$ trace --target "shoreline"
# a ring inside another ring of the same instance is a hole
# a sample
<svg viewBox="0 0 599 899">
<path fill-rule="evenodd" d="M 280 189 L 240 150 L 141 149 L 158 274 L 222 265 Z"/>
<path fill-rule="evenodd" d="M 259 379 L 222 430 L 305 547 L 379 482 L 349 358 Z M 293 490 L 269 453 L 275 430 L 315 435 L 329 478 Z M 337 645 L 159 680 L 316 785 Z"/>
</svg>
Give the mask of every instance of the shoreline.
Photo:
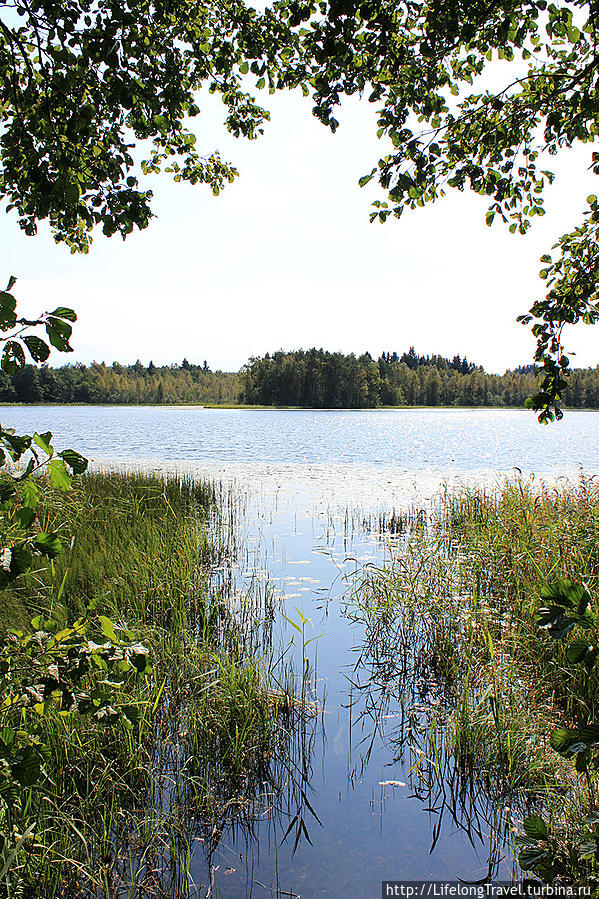
<svg viewBox="0 0 599 899">
<path fill-rule="evenodd" d="M 519 411 L 534 415 L 535 413 L 521 405 L 500 406 L 490 405 L 400 405 L 394 406 L 384 405 L 373 407 L 321 407 L 235 404 L 231 403 L 215 404 L 172 403 L 36 403 L 0 402 L 0 408 L 110 408 L 120 408 L 185 409 L 235 411 L 294 411 L 327 412 L 365 412 L 422 410 L 441 411 L 462 411 L 466 410 L 485 411 Z M 598 412 L 599 407 L 564 407 L 563 411 L 568 413 L 577 412 Z"/>
</svg>

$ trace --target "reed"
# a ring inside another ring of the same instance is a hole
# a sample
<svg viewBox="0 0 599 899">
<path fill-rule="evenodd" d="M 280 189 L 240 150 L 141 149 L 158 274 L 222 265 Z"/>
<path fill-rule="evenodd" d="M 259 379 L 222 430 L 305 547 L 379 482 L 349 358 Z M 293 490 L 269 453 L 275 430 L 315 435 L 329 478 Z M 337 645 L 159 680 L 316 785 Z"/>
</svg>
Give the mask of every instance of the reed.
<svg viewBox="0 0 599 899">
<path fill-rule="evenodd" d="M 581 477 L 578 483 L 547 487 L 522 478 L 507 481 L 496 490 L 475 488 L 443 493 L 424 528 L 411 528 L 388 568 L 370 573 L 351 595 L 350 614 L 365 625 L 361 682 L 370 689 L 377 683 L 379 697 L 398 696 L 407 710 L 404 731 L 397 737 L 396 756 L 415 742 L 421 747 L 413 753 L 419 778 L 425 768 L 456 770 L 484 789 L 487 806 L 496 808 L 495 825 L 499 833 L 504 808 L 508 806 L 516 829 L 531 808 L 546 812 L 553 832 L 561 832 L 565 858 L 576 843 L 580 823 L 596 802 L 595 788 L 549 746 L 549 737 L 556 726 L 598 720 L 599 677 L 569 663 L 564 648 L 539 628 L 536 616 L 541 588 L 559 578 L 585 584 L 596 608 L 599 576 L 599 487 L 593 479 Z M 580 879 L 582 870 L 572 863 L 564 875 Z M 371 702 L 377 713 L 386 706 Z"/>
<path fill-rule="evenodd" d="M 135 708 L 135 717 L 122 715 L 110 726 L 100 726 L 96 719 L 65 710 L 59 696 L 53 696 L 38 715 L 22 709 L 0 711 L 0 726 L 26 728 L 45 749 L 43 776 L 2 809 L 0 824 L 5 870 L 0 895 L 38 897 L 189 896 L 191 888 L 190 863 L 199 840 L 233 826 L 259 798 L 266 783 L 272 792 L 281 789 L 297 709 L 290 697 L 290 679 L 274 673 L 250 651 L 252 617 L 233 605 L 225 590 L 213 588 L 211 566 L 225 558 L 231 544 L 226 532 L 235 504 L 227 510 L 219 486 L 183 478 L 140 473 L 95 473 L 84 476 L 74 490 L 64 496 L 45 491 L 41 514 L 44 527 L 61 530 L 65 551 L 58 559 L 4 591 L 2 609 L 3 647 L 27 637 L 11 637 L 10 630 L 36 615 L 61 627 L 82 615 L 103 615 L 116 636 L 127 634 L 148 648 L 152 666 L 139 675 L 126 674 L 118 685 L 118 710 Z M 11 677 L 27 676 L 14 663 Z M 32 830 L 21 844 L 18 838 L 32 825 Z M 90 690 L 87 673 L 81 684 Z"/>
</svg>

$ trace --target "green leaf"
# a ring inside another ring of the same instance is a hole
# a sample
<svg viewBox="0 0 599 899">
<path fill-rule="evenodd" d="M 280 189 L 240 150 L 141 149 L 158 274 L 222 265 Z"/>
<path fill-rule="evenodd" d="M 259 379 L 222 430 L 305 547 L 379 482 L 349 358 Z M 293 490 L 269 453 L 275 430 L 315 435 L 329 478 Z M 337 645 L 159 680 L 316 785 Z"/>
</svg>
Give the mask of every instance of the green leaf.
<svg viewBox="0 0 599 899">
<path fill-rule="evenodd" d="M 62 352 L 72 352 L 72 348 L 68 342 L 72 332 L 71 326 L 61 319 L 56 317 L 50 317 L 45 324 L 45 327 L 51 344 L 57 349 Z"/>
<path fill-rule="evenodd" d="M 51 432 L 46 432 L 41 434 L 35 433 L 33 436 L 33 441 L 47 456 L 52 456 L 54 452 L 53 448 L 50 442 L 52 438 Z"/>
<path fill-rule="evenodd" d="M 73 322 L 77 321 L 77 316 L 73 309 L 66 307 L 58 307 L 49 315 L 67 320 Z"/>
<path fill-rule="evenodd" d="M 546 840 L 548 836 L 548 828 L 542 817 L 535 815 L 527 818 L 523 821 L 523 826 L 526 836 L 534 840 Z"/>
<path fill-rule="evenodd" d="M 138 723 L 140 715 L 140 711 L 138 706 L 130 704 L 121 707 L 120 710 L 126 722 L 129 722 L 131 726 L 134 726 Z"/>
<path fill-rule="evenodd" d="M 549 858 L 549 854 L 546 850 L 534 849 L 525 849 L 520 853 L 518 858 L 520 866 L 524 870 L 533 870 L 541 863 Z"/>
<path fill-rule="evenodd" d="M 34 510 L 28 507 L 24 507 L 16 511 L 16 516 L 19 521 L 21 528 L 25 530 L 29 527 L 34 517 Z"/>
<path fill-rule="evenodd" d="M 17 435 L 8 431 L 8 429 L 0 429 L 0 438 L 8 450 L 13 461 L 18 461 L 23 453 L 31 446 L 32 438 L 28 435 Z"/>
<path fill-rule="evenodd" d="M 139 674 L 145 674 L 151 667 L 148 655 L 148 650 L 143 647 L 139 644 L 139 650 L 134 652 L 129 652 L 129 658 L 130 662 Z"/>
<path fill-rule="evenodd" d="M 570 633 L 579 622 L 578 618 L 571 615 L 564 614 L 563 608 L 557 606 L 541 607 L 535 616 L 538 623 L 539 627 L 548 629 L 549 634 L 556 639 L 562 639 Z"/>
<path fill-rule="evenodd" d="M 7 726 L 2 726 L 0 729 L 0 752 L 4 758 L 5 757 L 12 753 L 16 740 L 16 734 L 14 730 Z"/>
<path fill-rule="evenodd" d="M 6 482 L 0 482 L 0 503 L 4 503 L 11 499 L 16 493 L 16 488 L 14 483 Z"/>
<path fill-rule="evenodd" d="M 102 632 L 111 642 L 117 644 L 121 642 L 115 630 L 114 625 L 110 619 L 102 615 L 98 616 Z"/>
<path fill-rule="evenodd" d="M 27 787 L 31 786 L 39 780 L 41 772 L 42 759 L 37 751 L 32 746 L 26 746 L 21 748 L 9 762 L 11 773 L 21 786 Z"/>
<path fill-rule="evenodd" d="M 579 846 L 579 857 L 583 859 L 590 858 L 596 854 L 599 847 L 596 839 L 591 840 L 587 840 L 586 842 L 582 842 Z"/>
<path fill-rule="evenodd" d="M 579 638 L 572 641 L 566 652 L 567 658 L 570 663 L 575 664 L 586 662 L 590 655 L 593 653 L 594 649 L 585 639 Z"/>
<path fill-rule="evenodd" d="M 585 749 L 587 750 L 580 751 L 576 754 L 575 765 L 575 770 L 579 773 L 586 773 L 588 769 L 588 765 L 590 760 L 591 753 L 589 749 Z"/>
<path fill-rule="evenodd" d="M 31 480 L 23 482 L 19 485 L 19 493 L 22 505 L 28 508 L 34 509 L 38 505 L 39 499 L 39 489 L 35 483 Z"/>
<path fill-rule="evenodd" d="M 26 363 L 25 355 L 22 346 L 14 340 L 10 340 L 5 344 L 2 356 L 1 368 L 9 374 L 14 374 L 19 368 L 23 368 Z"/>
<path fill-rule="evenodd" d="M 599 725 L 589 724 L 578 731 L 579 740 L 584 743 L 586 747 L 593 747 L 599 745 Z"/>
<path fill-rule="evenodd" d="M 5 331 L 14 327 L 16 323 L 16 300 L 11 294 L 5 291 L 0 291 L 0 330 Z"/>
<path fill-rule="evenodd" d="M 550 739 L 550 744 L 552 748 L 560 754 L 568 751 L 569 747 L 573 742 L 576 736 L 576 731 L 568 728 L 557 728 L 552 733 Z"/>
<path fill-rule="evenodd" d="M 63 491 L 67 491 L 71 489 L 72 483 L 72 478 L 68 473 L 64 461 L 61 459 L 52 459 L 48 464 L 48 474 L 51 485 L 56 489 Z"/>
<path fill-rule="evenodd" d="M 73 474 L 81 474 L 88 468 L 88 460 L 77 452 L 71 449 L 66 449 L 58 454 L 72 470 Z"/>
<path fill-rule="evenodd" d="M 14 577 L 27 572 L 31 569 L 32 561 L 31 553 L 23 546 L 17 546 L 12 548 L 12 551 L 10 567 L 10 574 Z"/>
<path fill-rule="evenodd" d="M 557 604 L 569 609 L 578 609 L 580 605 L 584 600 L 588 603 L 588 595 L 585 589 L 580 585 L 574 585 L 568 580 L 558 580 L 544 587 L 540 591 L 541 598 L 551 600 L 553 604 Z"/>
<path fill-rule="evenodd" d="M 22 338 L 34 362 L 45 362 L 48 358 L 50 354 L 50 350 L 46 342 L 40 338 L 34 335 L 27 335 Z"/>
<path fill-rule="evenodd" d="M 62 545 L 57 535 L 52 532 L 39 532 L 34 539 L 33 544 L 42 554 L 47 556 L 50 558 L 56 558 L 62 551 Z"/>
<path fill-rule="evenodd" d="M 599 744 L 599 725 L 590 725 L 576 730 L 569 728 L 558 728 L 552 732 L 550 739 L 550 744 L 553 749 L 563 755 L 576 754 L 584 751 Z"/>
</svg>

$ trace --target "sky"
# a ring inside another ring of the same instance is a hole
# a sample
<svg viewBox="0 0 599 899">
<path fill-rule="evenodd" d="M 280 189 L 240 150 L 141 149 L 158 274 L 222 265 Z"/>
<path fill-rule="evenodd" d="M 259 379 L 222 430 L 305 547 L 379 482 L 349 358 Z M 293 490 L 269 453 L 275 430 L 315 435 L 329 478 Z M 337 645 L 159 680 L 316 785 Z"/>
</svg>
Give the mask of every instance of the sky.
<svg viewBox="0 0 599 899">
<path fill-rule="evenodd" d="M 171 363 L 207 361 L 212 369 L 237 370 L 251 357 L 281 349 L 320 347 L 330 351 L 379 354 L 383 350 L 403 352 L 413 345 L 420 354 L 460 355 L 497 373 L 532 360 L 535 342 L 529 330 L 514 320 L 543 294 L 539 258 L 565 232 L 579 223 L 587 194 L 598 191 L 597 178 L 587 171 L 591 149 L 579 149 L 548 161 L 559 177 L 546 194 L 547 213 L 526 236 L 511 235 L 501 223 L 485 227 L 486 201 L 468 192 L 456 192 L 428 208 L 405 211 L 401 219 L 371 224 L 368 218 L 377 187 L 358 188 L 358 177 L 370 171 L 386 148 L 376 137 L 375 110 L 366 101 L 350 98 L 339 113 L 340 127 L 334 136 L 312 116 L 310 102 L 297 94 L 282 94 L 263 100 L 273 115 L 262 137 L 252 142 L 234 139 L 221 127 L 222 113 L 215 98 L 204 98 L 197 128 L 201 150 L 218 150 L 241 171 L 237 180 L 216 199 L 205 185 L 174 184 L 167 174 L 153 180 L 155 217 L 147 229 L 126 238 L 96 236 L 89 255 L 72 255 L 66 246 L 56 245 L 44 223 L 35 239 L 22 234 L 13 213 L 0 212 L 0 279 L 19 278 L 14 292 L 27 315 L 62 305 L 75 307 L 79 317 L 73 336 L 74 354 L 53 354 L 51 363 L 105 361 Z M 565 336 L 575 366 L 597 365 L 599 329 L 580 325 Z"/>
</svg>

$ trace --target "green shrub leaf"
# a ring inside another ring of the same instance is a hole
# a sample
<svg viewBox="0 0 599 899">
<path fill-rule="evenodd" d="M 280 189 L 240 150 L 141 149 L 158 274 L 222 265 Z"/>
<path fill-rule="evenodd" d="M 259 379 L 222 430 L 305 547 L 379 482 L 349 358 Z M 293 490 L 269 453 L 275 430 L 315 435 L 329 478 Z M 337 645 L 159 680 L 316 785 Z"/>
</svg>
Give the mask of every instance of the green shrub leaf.
<svg viewBox="0 0 599 899">
<path fill-rule="evenodd" d="M 50 558 L 56 558 L 62 551 L 62 546 L 58 537 L 55 533 L 39 532 L 35 537 L 33 544 L 42 554 L 47 556 Z"/>
<path fill-rule="evenodd" d="M 40 338 L 34 335 L 27 335 L 22 338 L 34 362 L 45 362 L 48 358 L 50 354 L 50 349 L 47 343 Z"/>
<path fill-rule="evenodd" d="M 548 836 L 548 828 L 542 817 L 535 815 L 527 818 L 523 821 L 523 826 L 526 836 L 534 840 L 545 840 Z"/>
<path fill-rule="evenodd" d="M 65 307 L 58 307 L 50 314 L 53 316 L 64 319 L 74 322 L 77 320 L 77 316 L 73 309 Z"/>
<path fill-rule="evenodd" d="M 576 737 L 576 731 L 568 728 L 558 728 L 552 732 L 550 739 L 550 744 L 552 748 L 560 754 L 569 751 L 569 747 L 574 741 Z"/>
<path fill-rule="evenodd" d="M 72 478 L 68 473 L 64 461 L 61 459 L 52 459 L 48 464 L 48 472 L 50 483 L 55 488 L 64 491 L 71 490 Z"/>
<path fill-rule="evenodd" d="M 115 630 L 114 625 L 110 619 L 102 615 L 98 616 L 102 632 L 111 642 L 119 644 L 120 640 Z"/>
<path fill-rule="evenodd" d="M 547 851 L 538 849 L 524 849 L 519 855 L 519 865 L 525 870 L 533 870 L 541 863 L 547 859 L 549 855 Z"/>
<path fill-rule="evenodd" d="M 66 449 L 58 454 L 71 469 L 74 474 L 81 474 L 88 468 L 88 460 L 80 454 L 71 449 Z"/>
</svg>

